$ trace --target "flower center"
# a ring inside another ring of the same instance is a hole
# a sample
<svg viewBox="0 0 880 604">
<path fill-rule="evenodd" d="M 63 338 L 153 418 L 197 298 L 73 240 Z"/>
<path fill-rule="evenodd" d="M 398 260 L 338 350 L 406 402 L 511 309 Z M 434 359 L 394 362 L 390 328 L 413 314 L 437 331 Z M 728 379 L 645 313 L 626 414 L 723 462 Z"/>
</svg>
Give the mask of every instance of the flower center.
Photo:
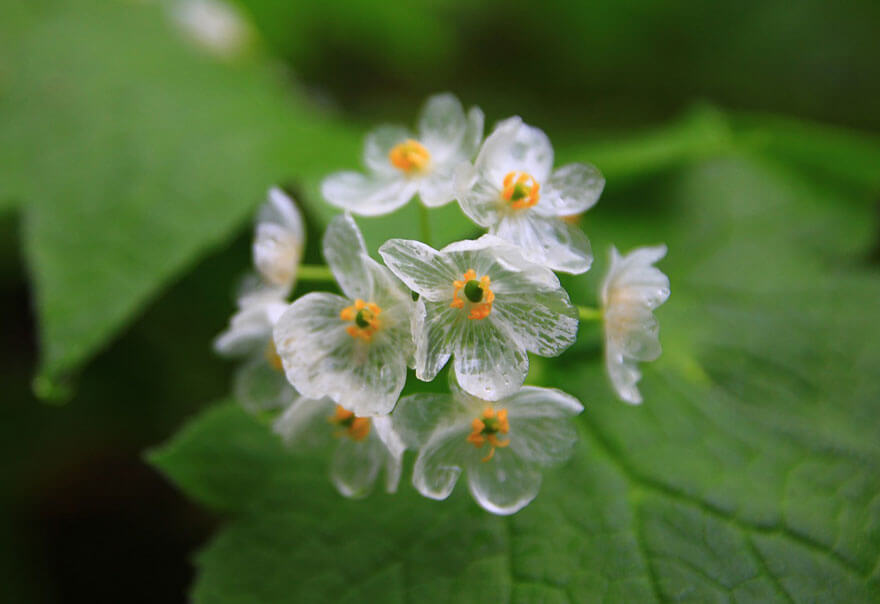
<svg viewBox="0 0 880 604">
<path fill-rule="evenodd" d="M 352 323 L 347 329 L 348 334 L 354 338 L 361 338 L 367 341 L 371 340 L 372 336 L 381 328 L 381 322 L 379 316 L 382 310 L 378 305 L 372 302 L 366 303 L 361 299 L 356 299 L 354 305 L 344 308 L 340 313 L 341 320 Z"/>
<path fill-rule="evenodd" d="M 540 187 L 539 183 L 528 173 L 520 171 L 511 171 L 504 177 L 501 197 L 508 202 L 513 209 L 523 209 L 531 207 L 537 204 L 540 197 L 539 193 Z"/>
<path fill-rule="evenodd" d="M 394 146 L 389 153 L 389 160 L 393 166 L 408 174 L 423 171 L 427 166 L 430 160 L 430 153 L 422 144 L 413 139 L 409 139 Z"/>
<path fill-rule="evenodd" d="M 488 443 L 490 447 L 489 453 L 481 460 L 486 463 L 493 458 L 496 448 L 504 448 L 510 444 L 510 440 L 498 441 L 498 434 L 507 434 L 509 430 L 509 424 L 507 416 L 507 410 L 503 408 L 496 412 L 491 406 L 487 406 L 480 417 L 476 418 L 472 421 L 472 431 L 466 439 L 478 449 Z"/>
<path fill-rule="evenodd" d="M 371 425 L 369 418 L 356 416 L 351 412 L 336 404 L 335 413 L 327 419 L 332 424 L 338 428 L 334 436 L 340 437 L 344 435 L 358 442 L 365 440 L 369 434 Z"/>
<path fill-rule="evenodd" d="M 492 305 L 495 298 L 490 286 L 491 282 L 490 276 L 484 276 L 477 280 L 475 269 L 470 269 L 464 273 L 462 280 L 453 281 L 454 291 L 451 307 L 462 309 L 469 305 L 468 319 L 479 320 L 487 318 L 492 310 Z"/>
</svg>

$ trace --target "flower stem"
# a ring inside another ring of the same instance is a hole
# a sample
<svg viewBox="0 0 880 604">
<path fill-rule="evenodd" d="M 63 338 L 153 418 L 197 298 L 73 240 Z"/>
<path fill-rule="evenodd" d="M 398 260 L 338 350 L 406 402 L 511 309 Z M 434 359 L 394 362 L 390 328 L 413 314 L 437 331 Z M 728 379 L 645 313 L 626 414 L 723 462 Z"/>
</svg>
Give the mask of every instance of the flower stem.
<svg viewBox="0 0 880 604">
<path fill-rule="evenodd" d="M 587 321 L 601 321 L 603 316 L 603 311 L 599 308 L 589 307 L 577 305 L 580 320 Z"/>
<path fill-rule="evenodd" d="M 422 241 L 429 246 L 432 245 L 431 238 L 431 232 L 429 212 L 428 208 L 419 200 L 418 204 L 420 213 L 420 226 Z"/>
<path fill-rule="evenodd" d="M 335 277 L 329 267 L 324 265 L 310 265 L 304 264 L 299 266 L 297 273 L 297 279 L 304 281 L 322 281 L 331 282 L 335 281 Z"/>
</svg>

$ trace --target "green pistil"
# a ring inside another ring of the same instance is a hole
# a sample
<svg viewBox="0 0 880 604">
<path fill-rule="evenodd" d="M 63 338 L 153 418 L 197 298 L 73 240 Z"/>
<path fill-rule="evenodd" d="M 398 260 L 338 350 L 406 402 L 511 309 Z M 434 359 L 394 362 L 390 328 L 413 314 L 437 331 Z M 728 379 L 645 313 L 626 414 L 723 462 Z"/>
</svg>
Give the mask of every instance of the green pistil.
<svg viewBox="0 0 880 604">
<path fill-rule="evenodd" d="M 369 318 L 372 318 L 372 313 L 366 309 L 362 309 L 356 314 L 355 321 L 356 325 L 362 329 L 369 327 L 370 323 Z"/>
<path fill-rule="evenodd" d="M 464 287 L 464 293 L 468 300 L 473 303 L 477 303 L 481 301 L 484 293 L 480 282 L 476 280 L 469 280 Z"/>
<path fill-rule="evenodd" d="M 517 183 L 514 187 L 511 197 L 511 201 L 519 201 L 525 198 L 529 195 L 531 188 L 522 183 Z"/>
<path fill-rule="evenodd" d="M 494 434 L 499 432 L 499 420 L 494 417 L 490 418 L 482 418 L 481 420 L 485 426 L 481 432 L 484 434 Z"/>
</svg>

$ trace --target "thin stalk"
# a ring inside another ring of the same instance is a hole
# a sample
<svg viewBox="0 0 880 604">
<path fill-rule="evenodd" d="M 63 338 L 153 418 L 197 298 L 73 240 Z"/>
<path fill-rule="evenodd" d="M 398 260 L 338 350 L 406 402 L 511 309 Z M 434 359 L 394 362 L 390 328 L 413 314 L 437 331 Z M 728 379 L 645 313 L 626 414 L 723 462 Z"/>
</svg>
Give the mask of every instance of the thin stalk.
<svg viewBox="0 0 880 604">
<path fill-rule="evenodd" d="M 297 279 L 303 281 L 316 281 L 331 282 L 335 281 L 335 277 L 329 267 L 324 265 L 308 265 L 304 264 L 299 266 L 297 273 Z"/>
<path fill-rule="evenodd" d="M 601 321 L 603 316 L 602 310 L 598 308 L 577 305 L 580 320 L 587 321 Z"/>
<path fill-rule="evenodd" d="M 418 201 L 420 220 L 420 226 L 422 241 L 429 246 L 432 245 L 431 238 L 431 229 L 429 211 L 425 205 L 419 201 Z"/>
</svg>

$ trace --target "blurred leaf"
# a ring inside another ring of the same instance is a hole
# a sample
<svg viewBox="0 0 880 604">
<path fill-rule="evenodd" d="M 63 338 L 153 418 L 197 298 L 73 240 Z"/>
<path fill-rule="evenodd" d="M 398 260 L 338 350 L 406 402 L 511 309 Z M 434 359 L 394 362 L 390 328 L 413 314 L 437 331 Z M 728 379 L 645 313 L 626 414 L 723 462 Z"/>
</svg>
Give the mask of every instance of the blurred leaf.
<svg viewBox="0 0 880 604">
<path fill-rule="evenodd" d="M 202 253 L 223 240 L 249 216 L 269 185 L 282 181 L 300 182 L 310 191 L 330 160 L 355 147 L 359 138 L 285 91 L 279 76 L 255 57 L 243 57 L 233 63 L 220 63 L 189 44 L 156 7 L 105 2 L 48 16 L 25 36 L 18 56 L 23 57 L 4 91 L 0 153 L 0 165 L 16 178 L 4 181 L 2 195 L 25 200 L 24 227 L 26 253 L 34 282 L 42 343 L 42 375 L 38 385 L 49 388 L 91 356 L 170 280 Z M 327 210 L 313 210 L 326 219 Z"/>
<path fill-rule="evenodd" d="M 229 525 L 199 557 L 200 575 L 193 593 L 195 602 L 450 601 L 578 602 L 727 601 L 784 602 L 872 602 L 880 598 L 880 425 L 875 421 L 880 391 L 880 327 L 874 315 L 880 295 L 880 276 L 855 262 L 869 240 L 865 208 L 841 203 L 807 179 L 749 159 L 731 158 L 701 164 L 653 185 L 661 207 L 630 205 L 626 197 L 606 199 L 584 225 L 601 248 L 612 238 L 624 249 L 663 238 L 671 244 L 669 258 L 660 265 L 672 278 L 673 298 L 659 311 L 665 355 L 644 370 L 645 405 L 633 407 L 617 402 L 606 383 L 594 326 L 583 327 L 579 344 L 558 360 L 542 360 L 535 369 L 544 381 L 581 397 L 586 409 L 580 420 L 582 440 L 571 463 L 547 473 L 537 500 L 510 518 L 492 517 L 472 504 L 462 484 L 446 503 L 422 499 L 405 483 L 397 496 L 378 494 L 356 503 L 335 494 L 324 475 L 325 459 L 294 457 L 261 425 L 231 403 L 213 408 L 150 458 L 193 497 L 232 516 Z M 575 300 L 591 298 L 601 271 L 569 281 Z"/>
</svg>

